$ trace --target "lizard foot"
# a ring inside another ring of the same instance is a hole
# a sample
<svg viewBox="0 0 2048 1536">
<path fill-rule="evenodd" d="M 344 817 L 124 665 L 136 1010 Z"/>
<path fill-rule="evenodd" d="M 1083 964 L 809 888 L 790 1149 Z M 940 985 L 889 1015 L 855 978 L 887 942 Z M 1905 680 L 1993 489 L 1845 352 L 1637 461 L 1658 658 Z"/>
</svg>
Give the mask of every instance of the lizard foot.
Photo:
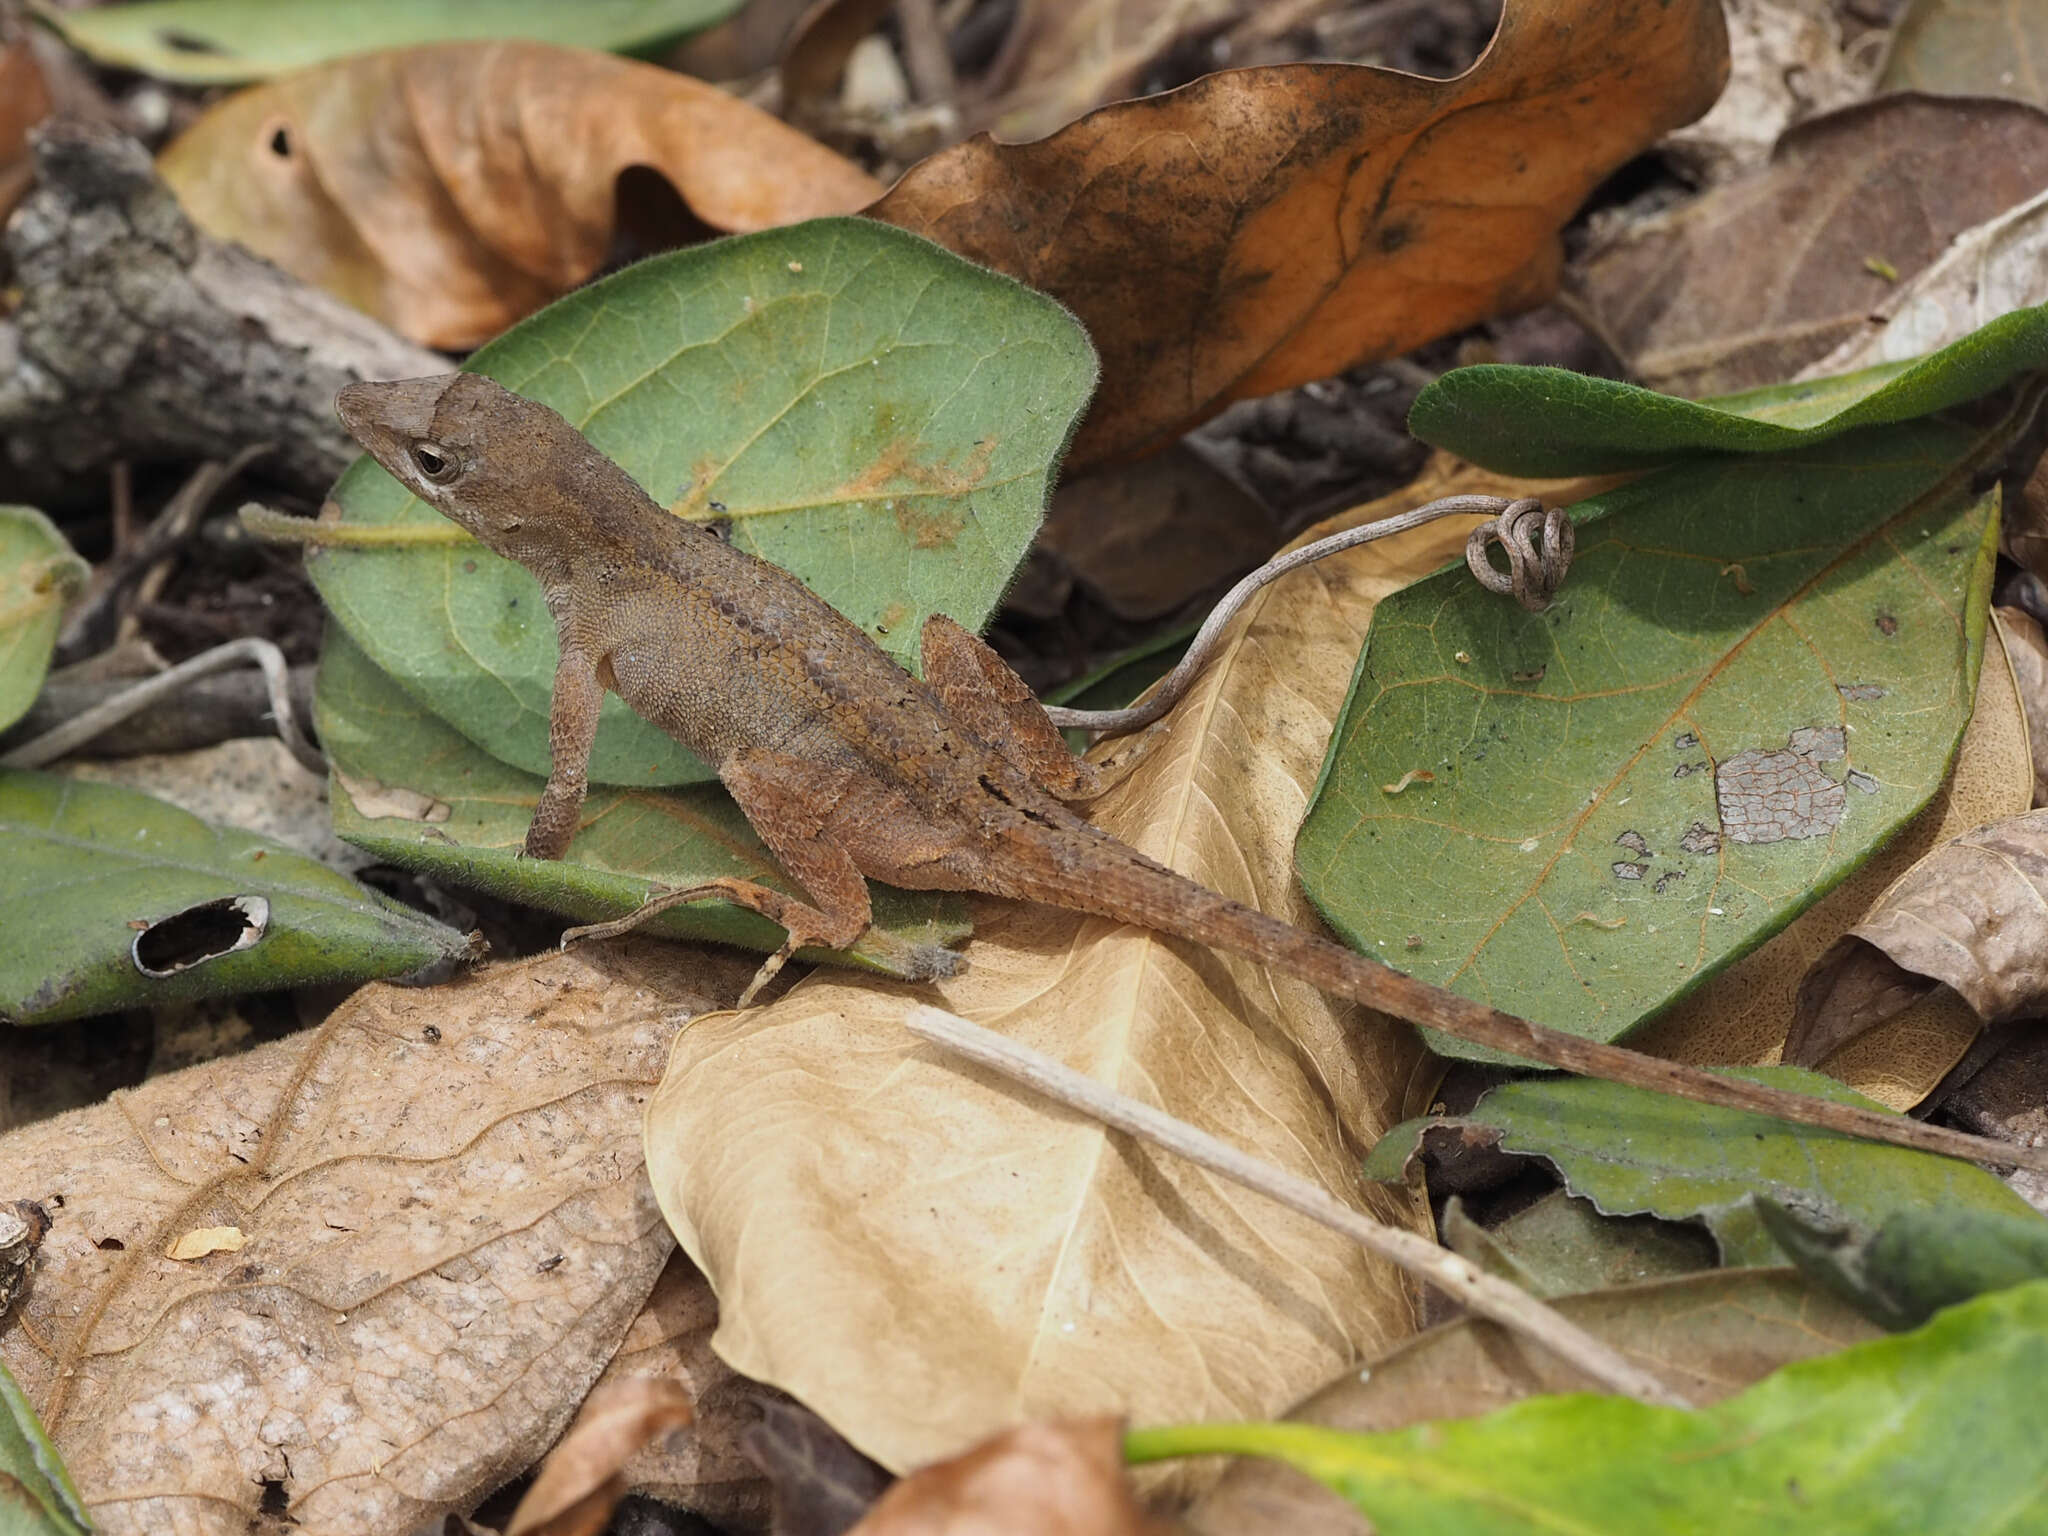
<svg viewBox="0 0 2048 1536">
<path fill-rule="evenodd" d="M 967 968 L 965 957 L 953 950 L 935 944 L 918 944 L 910 946 L 904 962 L 904 973 L 908 979 L 922 981 L 950 979 L 963 973 Z"/>
</svg>

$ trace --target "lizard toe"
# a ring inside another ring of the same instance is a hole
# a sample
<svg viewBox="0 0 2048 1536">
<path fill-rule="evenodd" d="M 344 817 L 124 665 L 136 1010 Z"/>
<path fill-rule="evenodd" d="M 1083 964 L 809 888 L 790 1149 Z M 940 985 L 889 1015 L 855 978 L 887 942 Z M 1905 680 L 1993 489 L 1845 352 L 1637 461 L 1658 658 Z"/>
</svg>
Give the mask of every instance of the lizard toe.
<svg viewBox="0 0 2048 1536">
<path fill-rule="evenodd" d="M 912 947 L 907 974 L 912 980 L 944 980 L 960 975 L 967 969 L 967 961 L 960 953 L 938 945 L 920 944 Z"/>
</svg>

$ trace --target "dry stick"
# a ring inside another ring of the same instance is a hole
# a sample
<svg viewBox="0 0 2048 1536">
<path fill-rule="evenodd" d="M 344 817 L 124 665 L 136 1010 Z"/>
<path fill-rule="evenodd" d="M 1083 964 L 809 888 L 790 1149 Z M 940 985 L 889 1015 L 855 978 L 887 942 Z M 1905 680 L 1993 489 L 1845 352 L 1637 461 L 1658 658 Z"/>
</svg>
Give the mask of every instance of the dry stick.
<svg viewBox="0 0 2048 1536">
<path fill-rule="evenodd" d="M 1119 1093 L 1044 1054 L 934 1007 L 918 1006 L 905 1017 L 907 1028 L 1081 1113 L 1176 1154 L 1293 1209 L 1436 1286 L 1473 1312 L 1540 1343 L 1601 1385 L 1642 1402 L 1677 1407 L 1692 1405 L 1658 1379 L 1536 1298 L 1417 1235 L 1372 1220 L 1312 1184 L 1156 1108 Z"/>
<path fill-rule="evenodd" d="M 268 640 L 248 637 L 214 648 L 125 690 L 0 758 L 0 768 L 36 768 L 60 758 L 115 725 L 190 684 L 194 679 L 252 660 L 262 669 L 277 730 L 295 759 L 314 773 L 326 774 L 326 760 L 301 732 L 290 696 L 289 668 L 280 649 Z"/>
</svg>

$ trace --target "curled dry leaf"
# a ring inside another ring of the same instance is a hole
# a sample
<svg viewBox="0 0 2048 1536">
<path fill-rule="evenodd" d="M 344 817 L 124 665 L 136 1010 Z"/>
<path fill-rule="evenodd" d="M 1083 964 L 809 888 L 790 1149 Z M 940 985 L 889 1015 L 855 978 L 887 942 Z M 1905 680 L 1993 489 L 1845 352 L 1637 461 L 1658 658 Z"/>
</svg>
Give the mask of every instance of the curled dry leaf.
<svg viewBox="0 0 2048 1536">
<path fill-rule="evenodd" d="M 590 277 L 604 260 L 620 224 L 659 200 L 618 194 L 621 173 L 646 166 L 670 182 L 694 216 L 718 231 L 744 232 L 862 207 L 880 187 L 857 167 L 774 118 L 707 84 L 632 60 L 527 42 L 445 44 L 350 57 L 241 92 L 212 109 L 162 153 L 158 167 L 196 223 L 216 237 L 238 241 L 308 282 L 327 289 L 416 341 L 445 348 L 471 348 Z M 641 238 L 677 244 L 673 228 L 633 231 Z"/>
<path fill-rule="evenodd" d="M 693 1422 L 689 1390 L 671 1378 L 625 1375 L 603 1383 L 591 1393 L 564 1438 L 552 1449 L 512 1515 L 504 1536 L 600 1536 L 625 1490 L 624 1468 L 642 1448 Z"/>
<path fill-rule="evenodd" d="M 357 992 L 321 1029 L 184 1072 L 0 1138 L 0 1187 L 34 1193 L 54 1216 L 33 1284 L 0 1342 L 0 1357 L 38 1406 L 102 1533 L 211 1532 L 285 1515 L 304 1536 L 400 1536 L 476 1501 L 534 1461 L 560 1431 L 645 1299 L 671 1247 L 639 1167 L 639 1111 L 679 1019 L 703 1000 L 704 956 L 648 945 L 625 951 L 556 955 L 487 971 L 430 991 L 374 985 Z M 197 1227 L 234 1224 L 246 1235 L 242 1249 L 181 1263 L 162 1257 L 168 1240 Z M 722 992 L 736 967 L 713 962 Z"/>
<path fill-rule="evenodd" d="M 2016 607 L 1993 607 L 1994 624 L 2010 665 L 2025 719 L 2034 770 L 2033 807 L 2048 805 L 2048 634 L 2031 614 Z M 2048 459 L 2034 471 L 2036 479 L 2042 478 Z"/>
<path fill-rule="evenodd" d="M 720 1526 L 741 1530 L 760 1530 L 768 1524 L 770 1488 L 740 1446 L 759 1419 L 762 1390 L 733 1371 L 710 1348 L 718 1308 L 708 1283 L 683 1254 L 672 1254 L 652 1292 L 607 1365 L 596 1390 L 623 1379 L 658 1376 L 678 1382 L 687 1392 L 696 1414 L 692 1432 L 650 1442 L 624 1465 L 625 1488 L 688 1510 Z"/>
<path fill-rule="evenodd" d="M 1329 375 L 1546 296 L 1557 281 L 1559 228 L 1606 173 L 1713 101 L 1727 64 L 1720 6 L 1707 0 L 1618 0 L 1589 12 L 1578 0 L 1511 0 L 1489 50 L 1466 75 L 1444 82 L 1349 64 L 1299 64 L 1217 73 L 1171 93 L 1107 106 L 1039 143 L 1002 146 L 982 136 L 921 161 L 870 212 L 1058 297 L 1086 324 L 1103 358 L 1103 385 L 1072 449 L 1075 464 L 1155 450 L 1231 402 Z"/>
<path fill-rule="evenodd" d="M 1855 106 L 1800 124 L 1781 138 L 1767 168 L 1666 213 L 1619 229 L 1586 257 L 1578 274 L 1585 298 L 1640 382 L 1668 393 L 1703 397 L 1781 381 L 1869 327 L 1865 315 L 1941 254 L 1956 235 L 2005 211 L 2048 183 L 2048 115 L 2020 104 L 1904 95 Z"/>
<path fill-rule="evenodd" d="M 1020 1424 L 951 1459 L 919 1470 L 889 1489 L 849 1536 L 1160 1536 L 1162 1529 L 1140 1511 L 1123 1467 L 1121 1422 L 1112 1416 L 1061 1422 Z"/>
<path fill-rule="evenodd" d="M 2026 724 L 2002 645 L 1987 645 L 1974 709 L 1947 781 L 1923 810 L 1844 882 L 1776 935 L 1649 1023 L 1628 1042 L 1643 1051 L 1701 1065 L 1765 1065 L 1779 1061 L 1802 980 L 1815 960 L 1863 917 L 1891 883 L 1923 856 L 1971 828 L 2026 810 L 2031 798 L 2032 770 Z M 1926 1096 L 1968 1048 L 1980 1028 L 1976 1015 L 1952 993 L 1935 990 L 1826 1061 L 1828 1074 L 1892 1109 L 1905 1110 Z"/>
<path fill-rule="evenodd" d="M 1881 1331 L 1847 1304 L 1790 1268 L 1719 1271 L 1584 1294 L 1552 1303 L 1565 1315 L 1702 1406 L 1724 1399 L 1791 1361 L 1823 1355 L 1879 1335 Z M 1426 1420 L 1476 1417 L 1536 1395 L 1588 1390 L 1586 1379 L 1555 1355 L 1482 1320 L 1465 1318 L 1422 1333 L 1360 1370 L 1339 1377 L 1289 1413 L 1288 1420 L 1359 1432 L 1387 1430 Z M 1354 1508 L 1305 1475 L 1264 1458 L 1244 1458 L 1233 1463 L 1219 1484 L 1190 1511 L 1186 1524 L 1200 1536 L 1238 1536 L 1250 1532 L 1285 1532 L 1287 1536 L 1367 1536 L 1369 1529 Z"/>
<path fill-rule="evenodd" d="M 1928 853 L 1896 880 L 1864 918 L 1815 963 L 1800 989 L 1795 1021 L 1784 1051 L 1787 1062 L 1815 1063 L 1941 984 L 1953 989 L 1985 1022 L 1998 1023 L 2038 1015 L 2048 994 L 2048 810 L 2032 811 L 1968 831 Z"/>
<path fill-rule="evenodd" d="M 817 974 L 770 1007 L 696 1022 L 681 1036 L 648 1121 L 649 1168 L 670 1223 L 720 1294 L 719 1353 L 743 1374 L 791 1391 L 868 1454 L 898 1470 L 954 1454 L 1017 1419 L 1122 1411 L 1141 1419 L 1270 1415 L 1354 1359 L 1408 1334 L 1416 1320 L 1405 1283 L 1350 1242 L 1177 1159 L 1139 1147 L 915 1041 L 900 1020 L 932 991 L 837 980 Z M 1031 904 L 979 901 L 966 974 L 939 987 L 944 1008 L 1017 1038 L 1342 1195 L 1383 1218 L 1421 1225 L 1420 1209 L 1360 1186 L 1357 1157 L 1400 1112 L 1420 1055 L 1414 1036 L 1279 973 L 1135 929 Z M 1264 590 L 1132 774 L 1093 809 L 1100 825 L 1212 887 L 1295 922 L 1316 921 L 1292 877 L 1292 842 L 1374 602 L 1458 553 L 1470 523 L 1449 520 L 1309 566 Z M 1494 490 L 1498 480 L 1437 476 L 1349 517 L 1385 516 L 1452 490 Z"/>
</svg>

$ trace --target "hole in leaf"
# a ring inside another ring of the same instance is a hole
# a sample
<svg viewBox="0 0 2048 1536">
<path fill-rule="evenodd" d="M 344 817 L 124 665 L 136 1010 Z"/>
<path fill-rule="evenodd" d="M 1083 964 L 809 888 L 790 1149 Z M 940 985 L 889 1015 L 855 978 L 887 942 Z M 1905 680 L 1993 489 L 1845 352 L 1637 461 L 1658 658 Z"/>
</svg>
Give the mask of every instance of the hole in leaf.
<svg viewBox="0 0 2048 1536">
<path fill-rule="evenodd" d="M 271 153 L 280 159 L 289 159 L 294 151 L 289 126 L 285 123 L 280 121 L 272 124 L 264 138 Z"/>
<path fill-rule="evenodd" d="M 164 978 L 229 953 L 250 948 L 266 935 L 270 914 L 269 900 L 259 896 L 234 896 L 199 904 L 160 920 L 137 933 L 130 949 L 138 972 L 153 979 Z"/>
</svg>

